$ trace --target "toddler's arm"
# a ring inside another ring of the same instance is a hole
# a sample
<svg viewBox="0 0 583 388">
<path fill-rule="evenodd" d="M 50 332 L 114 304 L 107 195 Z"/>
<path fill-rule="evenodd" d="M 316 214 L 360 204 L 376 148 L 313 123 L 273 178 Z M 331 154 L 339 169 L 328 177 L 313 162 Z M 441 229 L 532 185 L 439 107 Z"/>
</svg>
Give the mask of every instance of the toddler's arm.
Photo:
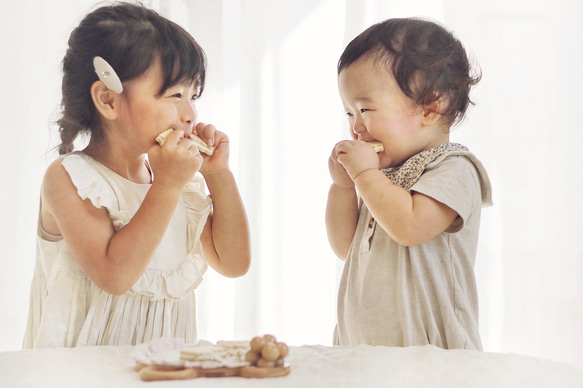
<svg viewBox="0 0 583 388">
<path fill-rule="evenodd" d="M 335 254 L 342 260 L 346 259 L 356 229 L 358 218 L 358 204 L 356 192 L 355 188 L 345 188 L 333 183 L 329 190 L 326 211 L 326 229 L 329 242 Z"/>
<path fill-rule="evenodd" d="M 354 184 L 360 196 L 375 219 L 384 230 L 398 243 L 405 246 L 418 245 L 434 237 L 446 229 L 457 217 L 457 213 L 447 206 L 431 198 L 419 193 L 411 193 L 400 187 L 394 185 L 378 167 L 378 156 L 366 145 L 358 141 L 344 141 L 337 144 L 334 153 L 339 166 L 343 167 L 345 172 Z"/>
<path fill-rule="evenodd" d="M 442 203 L 422 194 L 414 192 L 410 193 L 400 187 L 393 185 L 381 170 L 367 170 L 358 175 L 355 182 L 361 196 L 373 216 L 383 229 L 398 243 L 405 246 L 417 245 L 429 240 L 445 230 L 457 218 L 457 212 Z"/>
<path fill-rule="evenodd" d="M 329 190 L 327 202 L 325 219 L 328 239 L 331 246 L 336 255 L 342 260 L 346 259 L 356 228 L 358 220 L 358 200 L 354 183 L 342 165 L 338 162 L 336 150 L 334 149 L 328 163 L 329 169 L 333 182 Z"/>
</svg>

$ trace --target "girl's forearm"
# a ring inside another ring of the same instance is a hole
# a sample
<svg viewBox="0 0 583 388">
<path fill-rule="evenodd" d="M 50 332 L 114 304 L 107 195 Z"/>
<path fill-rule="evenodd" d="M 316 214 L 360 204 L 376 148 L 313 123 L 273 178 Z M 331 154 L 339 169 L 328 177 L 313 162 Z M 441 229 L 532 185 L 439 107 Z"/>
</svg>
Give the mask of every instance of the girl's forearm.
<svg viewBox="0 0 583 388">
<path fill-rule="evenodd" d="M 105 290 L 113 294 L 124 293 L 135 283 L 147 268 L 167 229 L 181 195 L 179 190 L 170 191 L 166 188 L 153 184 L 140 207 L 130 222 L 112 236 L 106 250 L 106 264 L 105 269 L 107 273 L 105 277 Z"/>
<path fill-rule="evenodd" d="M 250 266 L 251 247 L 249 227 L 245 208 L 234 177 L 231 171 L 227 169 L 213 174 L 206 174 L 205 178 L 213 203 L 213 210 L 211 224 L 212 241 L 220 264 L 222 274 L 231 277 L 243 276 Z"/>
<path fill-rule="evenodd" d="M 341 187 L 335 184 L 332 184 L 329 191 L 325 217 L 327 234 L 329 242 L 334 252 L 341 260 L 345 260 L 347 256 L 356 228 L 358 220 L 358 200 L 355 188 L 347 188 Z"/>
</svg>

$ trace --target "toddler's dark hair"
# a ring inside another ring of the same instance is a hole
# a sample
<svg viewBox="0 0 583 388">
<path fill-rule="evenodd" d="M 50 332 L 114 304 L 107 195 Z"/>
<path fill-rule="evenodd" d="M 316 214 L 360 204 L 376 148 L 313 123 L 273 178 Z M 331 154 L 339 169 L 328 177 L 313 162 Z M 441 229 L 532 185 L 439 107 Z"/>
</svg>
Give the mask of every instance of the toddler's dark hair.
<svg viewBox="0 0 583 388">
<path fill-rule="evenodd" d="M 377 23 L 363 32 L 349 43 L 341 56 L 337 67 L 338 73 L 365 55 L 370 55 L 374 59 L 387 66 L 395 78 L 397 83 L 404 94 L 420 106 L 426 107 L 440 98 L 444 100 L 444 109 L 440 112 L 444 123 L 451 126 L 461 122 L 469 105 L 473 103 L 469 96 L 470 88 L 481 80 L 481 74 L 474 74 L 467 57 L 465 49 L 459 40 L 451 33 L 438 24 L 430 21 L 416 18 L 396 18 Z"/>
<path fill-rule="evenodd" d="M 60 155 L 73 151 L 74 147 L 73 142 L 80 133 L 89 133 L 98 140 L 102 135 L 99 116 L 91 98 L 90 91 L 92 84 L 98 79 L 93 66 L 93 57 L 100 56 L 110 64 L 124 83 L 139 77 L 147 71 L 158 57 L 162 63 L 163 84 L 158 94 L 163 94 L 168 88 L 184 81 L 197 83 L 199 96 L 204 89 L 206 66 L 206 56 L 202 49 L 190 34 L 181 27 L 140 4 L 118 3 L 112 5 L 101 7 L 88 14 L 71 34 L 68 43 L 68 48 L 62 64 L 63 68 L 61 114 L 58 124 L 62 143 L 58 147 Z"/>
</svg>

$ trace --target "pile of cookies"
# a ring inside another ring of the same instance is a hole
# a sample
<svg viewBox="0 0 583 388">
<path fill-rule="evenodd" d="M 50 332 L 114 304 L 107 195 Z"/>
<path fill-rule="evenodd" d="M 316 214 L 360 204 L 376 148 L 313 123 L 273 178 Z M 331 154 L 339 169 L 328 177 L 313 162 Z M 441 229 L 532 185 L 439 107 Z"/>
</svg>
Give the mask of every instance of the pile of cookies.
<svg viewBox="0 0 583 388">
<path fill-rule="evenodd" d="M 277 342 L 275 336 L 268 334 L 261 337 L 259 336 L 253 338 L 250 342 L 250 350 L 245 355 L 245 360 L 253 366 L 260 368 L 266 368 L 281 367 L 285 364 L 284 359 L 287 355 L 289 351 L 288 346 L 282 342 Z"/>
<path fill-rule="evenodd" d="M 290 365 L 286 364 L 284 358 L 289 354 L 289 348 L 285 343 L 276 341 L 273 335 L 267 334 L 261 337 L 256 337 L 249 341 L 220 341 L 215 344 L 205 341 L 200 341 L 196 346 L 188 346 L 171 339 L 161 339 L 153 341 L 146 347 L 141 347 L 138 359 L 137 357 L 135 370 L 139 372 L 142 381 L 179 380 L 201 377 L 223 377 L 236 376 L 250 378 L 283 377 L 290 373 Z"/>
</svg>

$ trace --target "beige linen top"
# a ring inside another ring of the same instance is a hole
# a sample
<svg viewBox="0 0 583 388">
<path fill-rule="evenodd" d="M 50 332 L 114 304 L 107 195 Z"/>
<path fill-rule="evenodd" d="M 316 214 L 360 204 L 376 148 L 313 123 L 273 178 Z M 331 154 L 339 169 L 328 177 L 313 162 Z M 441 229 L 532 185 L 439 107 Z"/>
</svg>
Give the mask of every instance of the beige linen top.
<svg viewBox="0 0 583 388">
<path fill-rule="evenodd" d="M 417 181 L 409 189 L 421 193 L 445 204 L 457 212 L 459 216 L 449 228 L 434 238 L 420 245 L 409 247 L 399 245 L 375 222 L 364 203 L 360 202 L 360 213 L 357 228 L 344 268 L 338 293 L 338 322 L 335 330 L 334 345 L 350 346 L 360 344 L 403 346 L 432 344 L 444 348 L 482 349 L 478 326 L 478 299 L 473 268 L 476 254 L 481 211 L 482 205 L 491 205 L 491 191 L 488 176 L 479 161 L 469 152 L 460 151 L 440 156 L 426 165 Z"/>
<path fill-rule="evenodd" d="M 161 337 L 181 338 L 190 344 L 197 341 L 195 313 L 195 289 L 201 281 L 207 265 L 199 238 L 211 209 L 211 198 L 206 194 L 204 179 L 197 174 L 185 187 L 169 226 L 147 269 L 129 291 L 124 294 L 116 296 L 107 293 L 95 285 L 79 265 L 61 236 L 52 236 L 43 231 L 39 221 L 36 264 L 31 289 L 28 323 L 24 341 L 24 348 L 88 346 L 99 345 L 134 345 Z M 124 227 L 136 213 L 151 185 L 134 183 L 120 176 L 82 152 L 65 155 L 62 163 L 82 199 L 89 198 L 95 207 L 106 207 L 116 232 Z"/>
</svg>

